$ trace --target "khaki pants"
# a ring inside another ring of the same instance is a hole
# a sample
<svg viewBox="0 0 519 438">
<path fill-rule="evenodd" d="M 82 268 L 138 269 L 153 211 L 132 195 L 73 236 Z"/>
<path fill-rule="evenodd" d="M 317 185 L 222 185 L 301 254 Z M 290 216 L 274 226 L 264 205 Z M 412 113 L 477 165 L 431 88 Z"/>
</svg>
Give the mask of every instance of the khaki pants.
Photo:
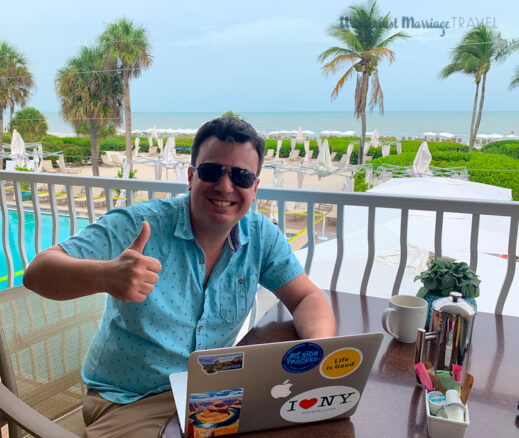
<svg viewBox="0 0 519 438">
<path fill-rule="evenodd" d="M 84 434 L 84 438 L 114 438 L 118 437 L 133 438 L 156 438 L 161 428 L 172 416 L 176 410 L 171 391 L 147 397 L 126 405 L 113 403 L 104 399 L 96 392 L 89 390 L 83 401 L 83 417 L 87 427 Z"/>
</svg>

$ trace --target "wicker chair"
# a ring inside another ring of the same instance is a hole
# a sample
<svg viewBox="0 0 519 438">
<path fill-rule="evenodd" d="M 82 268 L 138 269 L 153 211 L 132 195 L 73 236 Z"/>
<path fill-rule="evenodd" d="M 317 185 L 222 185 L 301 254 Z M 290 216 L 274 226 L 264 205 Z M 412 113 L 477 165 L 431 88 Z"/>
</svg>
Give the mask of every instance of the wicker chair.
<svg viewBox="0 0 519 438">
<path fill-rule="evenodd" d="M 85 390 L 80 373 L 81 366 L 105 307 L 106 296 L 101 293 L 69 301 L 54 301 L 43 298 L 21 286 L 4 290 L 0 292 L 0 408 L 0 425 L 8 424 L 10 438 L 29 436 L 27 432 L 45 438 L 69 438 L 81 436 L 85 427 L 82 416 L 82 401 Z"/>
</svg>

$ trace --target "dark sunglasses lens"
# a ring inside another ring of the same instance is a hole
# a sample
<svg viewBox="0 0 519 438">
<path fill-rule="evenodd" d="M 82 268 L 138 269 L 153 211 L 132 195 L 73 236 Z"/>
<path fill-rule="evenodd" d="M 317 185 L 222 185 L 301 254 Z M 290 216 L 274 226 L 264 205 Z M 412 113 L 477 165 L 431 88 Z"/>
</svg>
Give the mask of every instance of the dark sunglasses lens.
<svg viewBox="0 0 519 438">
<path fill-rule="evenodd" d="M 232 167 L 230 174 L 231 180 L 233 184 L 241 188 L 248 188 L 252 187 L 256 179 L 256 175 L 252 172 L 248 170 L 237 167 Z"/>
<path fill-rule="evenodd" d="M 198 166 L 198 175 L 201 180 L 207 182 L 217 182 L 222 176 L 225 170 L 225 169 L 222 165 L 215 163 L 203 163 Z"/>
</svg>

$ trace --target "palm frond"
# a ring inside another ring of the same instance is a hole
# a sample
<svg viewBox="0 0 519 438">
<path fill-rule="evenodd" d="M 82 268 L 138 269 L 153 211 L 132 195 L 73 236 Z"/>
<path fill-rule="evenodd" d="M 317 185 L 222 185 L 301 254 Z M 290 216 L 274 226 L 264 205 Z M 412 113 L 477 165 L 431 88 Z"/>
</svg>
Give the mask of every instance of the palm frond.
<svg viewBox="0 0 519 438">
<path fill-rule="evenodd" d="M 519 67 L 517 67 L 517 68 L 511 82 L 510 83 L 508 89 L 511 90 L 517 87 L 519 87 Z"/>
<path fill-rule="evenodd" d="M 336 85 L 331 95 L 331 100 L 333 100 L 337 98 L 339 93 L 347 79 L 352 75 L 354 71 L 354 67 L 350 67 L 346 72 L 339 80 Z"/>
<path fill-rule="evenodd" d="M 370 103 L 370 112 L 377 106 L 379 107 L 381 115 L 383 115 L 384 111 L 384 98 L 382 89 L 380 84 L 377 70 L 376 69 L 372 77 L 372 81 L 371 86 L 372 86 Z"/>
<path fill-rule="evenodd" d="M 338 72 L 343 66 L 349 63 L 354 63 L 357 59 L 357 55 L 343 55 L 335 58 L 331 61 L 322 66 L 321 70 L 326 77 L 330 74 L 334 74 Z"/>
</svg>

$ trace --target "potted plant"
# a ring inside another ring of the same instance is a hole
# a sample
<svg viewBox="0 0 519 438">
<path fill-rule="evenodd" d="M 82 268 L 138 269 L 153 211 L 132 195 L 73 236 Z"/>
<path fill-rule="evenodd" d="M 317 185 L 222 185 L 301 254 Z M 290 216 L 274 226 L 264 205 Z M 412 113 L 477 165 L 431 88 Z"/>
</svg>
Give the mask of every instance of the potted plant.
<svg viewBox="0 0 519 438">
<path fill-rule="evenodd" d="M 432 302 L 440 298 L 449 296 L 450 292 L 455 291 L 461 293 L 464 299 L 477 309 L 475 298 L 479 296 L 479 286 L 481 281 L 476 273 L 464 262 L 458 262 L 441 258 L 437 258 L 429 267 L 426 271 L 415 277 L 415 281 L 420 279 L 423 284 L 416 295 L 425 299 L 429 304 L 429 311 L 426 326 L 428 326 L 432 308 Z"/>
</svg>

